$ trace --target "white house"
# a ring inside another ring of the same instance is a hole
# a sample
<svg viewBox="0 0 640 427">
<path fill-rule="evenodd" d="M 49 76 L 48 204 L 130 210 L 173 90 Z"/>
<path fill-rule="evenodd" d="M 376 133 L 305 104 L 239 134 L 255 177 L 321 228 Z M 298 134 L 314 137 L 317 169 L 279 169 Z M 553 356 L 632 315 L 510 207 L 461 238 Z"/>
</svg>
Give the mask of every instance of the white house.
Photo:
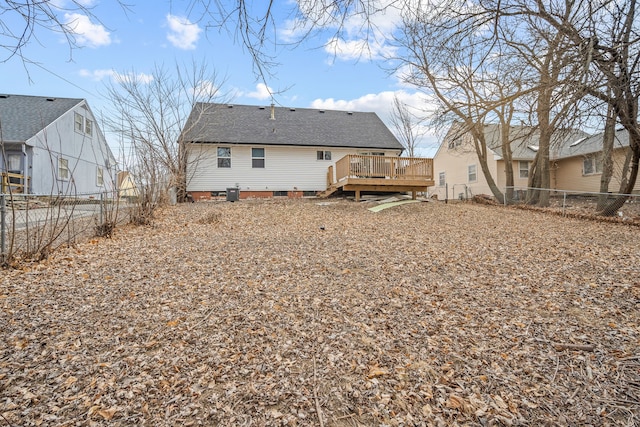
<svg viewBox="0 0 640 427">
<path fill-rule="evenodd" d="M 239 188 L 241 198 L 281 196 L 296 197 L 316 194 L 327 189 L 329 167 L 347 155 L 400 156 L 403 147 L 375 113 L 261 106 L 214 104 L 199 103 L 194 107 L 180 138 L 188 153 L 187 180 L 187 190 L 196 200 L 205 199 L 228 188 Z"/>
<path fill-rule="evenodd" d="M 44 195 L 85 195 L 90 196 L 115 190 L 116 182 L 116 161 L 86 101 L 82 99 L 59 98 L 0 94 L 0 167 L 3 179 L 2 192 L 7 192 L 10 186 L 12 191 Z"/>
</svg>

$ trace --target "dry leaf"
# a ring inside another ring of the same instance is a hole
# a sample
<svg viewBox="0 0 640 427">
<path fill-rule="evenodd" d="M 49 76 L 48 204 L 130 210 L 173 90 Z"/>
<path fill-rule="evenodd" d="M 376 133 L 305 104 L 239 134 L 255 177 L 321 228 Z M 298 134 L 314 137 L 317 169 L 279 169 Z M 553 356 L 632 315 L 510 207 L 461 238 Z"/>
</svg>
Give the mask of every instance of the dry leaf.
<svg viewBox="0 0 640 427">
<path fill-rule="evenodd" d="M 390 372 L 386 369 L 375 366 L 370 368 L 367 377 L 370 379 L 380 377 L 386 375 Z"/>
<path fill-rule="evenodd" d="M 98 414 L 108 421 L 112 419 L 118 410 L 117 408 L 113 407 L 114 408 L 106 409 L 102 409 L 98 411 Z"/>
</svg>

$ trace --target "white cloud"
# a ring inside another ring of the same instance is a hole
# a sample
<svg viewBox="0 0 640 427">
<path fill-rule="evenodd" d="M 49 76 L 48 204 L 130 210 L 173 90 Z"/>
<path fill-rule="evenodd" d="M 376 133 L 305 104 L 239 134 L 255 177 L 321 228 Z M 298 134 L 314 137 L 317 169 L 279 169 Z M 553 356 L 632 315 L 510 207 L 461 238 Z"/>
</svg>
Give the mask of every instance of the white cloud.
<svg viewBox="0 0 640 427">
<path fill-rule="evenodd" d="M 260 100 L 264 100 L 272 98 L 273 89 L 267 86 L 263 83 L 256 84 L 256 90 L 245 94 L 244 95 L 248 97 L 253 98 Z"/>
<path fill-rule="evenodd" d="M 375 41 L 367 41 L 366 39 L 344 40 L 334 37 L 328 41 L 325 47 L 325 51 L 330 54 L 341 60 L 359 60 L 363 59 L 374 60 L 381 59 L 393 55 L 395 49 L 392 47 L 383 43 Z"/>
<path fill-rule="evenodd" d="M 81 69 L 79 72 L 80 77 L 89 78 L 96 81 L 100 81 L 105 78 L 109 78 L 115 75 L 115 71 L 110 69 L 99 69 L 93 70 Z"/>
<path fill-rule="evenodd" d="M 116 81 L 121 82 L 134 82 L 142 84 L 147 84 L 151 83 L 154 79 L 153 75 L 140 72 L 135 74 L 130 72 L 128 73 L 122 73 L 114 72 L 112 76 Z"/>
<path fill-rule="evenodd" d="M 352 100 L 346 100 L 330 98 L 326 99 L 317 99 L 311 102 L 311 108 L 320 109 L 348 111 L 375 112 L 390 129 L 393 132 L 390 118 L 394 100 L 394 96 L 398 96 L 401 101 L 408 106 L 411 112 L 420 118 L 426 118 L 435 111 L 433 105 L 424 94 L 417 92 L 410 93 L 404 90 L 396 91 L 385 91 L 373 94 L 368 94 Z M 438 141 L 434 131 L 428 128 L 424 123 L 418 133 L 425 135 L 421 139 L 418 145 L 418 154 L 422 156 L 433 156 L 438 146 Z"/>
<path fill-rule="evenodd" d="M 77 13 L 65 13 L 64 18 L 65 26 L 71 34 L 73 34 L 78 45 L 94 48 L 111 44 L 111 37 L 109 32 L 100 24 L 95 24 L 85 15 Z"/>
<path fill-rule="evenodd" d="M 120 82 L 136 82 L 142 84 L 150 84 L 154 79 L 153 75 L 142 73 L 119 73 L 112 69 L 99 69 L 93 70 L 81 69 L 79 72 L 80 77 L 89 78 L 96 81 L 100 81 L 106 78 L 110 78 Z"/>
<path fill-rule="evenodd" d="M 166 17 L 169 28 L 169 33 L 167 34 L 167 38 L 174 47 L 185 50 L 192 50 L 196 48 L 196 43 L 199 39 L 202 30 L 198 25 L 191 22 L 186 18 L 168 14 Z"/>
</svg>

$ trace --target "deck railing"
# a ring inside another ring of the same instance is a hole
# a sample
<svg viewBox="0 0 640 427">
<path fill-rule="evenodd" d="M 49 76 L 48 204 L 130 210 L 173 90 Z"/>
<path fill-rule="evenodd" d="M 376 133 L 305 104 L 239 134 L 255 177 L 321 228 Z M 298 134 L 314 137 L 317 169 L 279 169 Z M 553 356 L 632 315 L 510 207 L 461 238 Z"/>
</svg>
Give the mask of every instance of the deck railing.
<svg viewBox="0 0 640 427">
<path fill-rule="evenodd" d="M 0 193 L 9 193 L 9 190 L 16 193 L 26 193 L 28 188 L 28 180 L 29 178 L 22 174 L 19 174 L 7 172 L 0 172 L 0 179 L 1 177 L 0 186 Z"/>
<path fill-rule="evenodd" d="M 361 155 L 347 155 L 336 162 L 336 180 L 339 181 L 346 178 L 369 178 L 390 179 L 423 180 L 428 181 L 433 180 L 433 159 L 427 158 L 394 157 L 386 156 Z"/>
</svg>

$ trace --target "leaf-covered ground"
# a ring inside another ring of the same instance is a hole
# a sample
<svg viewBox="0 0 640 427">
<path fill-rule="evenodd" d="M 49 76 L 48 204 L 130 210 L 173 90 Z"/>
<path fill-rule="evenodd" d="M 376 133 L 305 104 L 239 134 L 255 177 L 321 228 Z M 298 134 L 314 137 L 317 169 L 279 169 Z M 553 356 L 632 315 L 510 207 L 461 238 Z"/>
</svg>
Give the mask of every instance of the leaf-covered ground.
<svg viewBox="0 0 640 427">
<path fill-rule="evenodd" d="M 565 218 L 542 213 L 473 204 L 413 203 L 374 213 L 367 210 L 372 204 L 345 201 L 274 200 L 188 204 L 163 211 L 153 227 L 124 227 L 111 239 L 98 239 L 56 252 L 46 261 L 20 270 L 1 271 L 0 426 L 148 425 L 297 426 L 606 425 L 640 425 L 640 241 L 637 227 Z"/>
</svg>

